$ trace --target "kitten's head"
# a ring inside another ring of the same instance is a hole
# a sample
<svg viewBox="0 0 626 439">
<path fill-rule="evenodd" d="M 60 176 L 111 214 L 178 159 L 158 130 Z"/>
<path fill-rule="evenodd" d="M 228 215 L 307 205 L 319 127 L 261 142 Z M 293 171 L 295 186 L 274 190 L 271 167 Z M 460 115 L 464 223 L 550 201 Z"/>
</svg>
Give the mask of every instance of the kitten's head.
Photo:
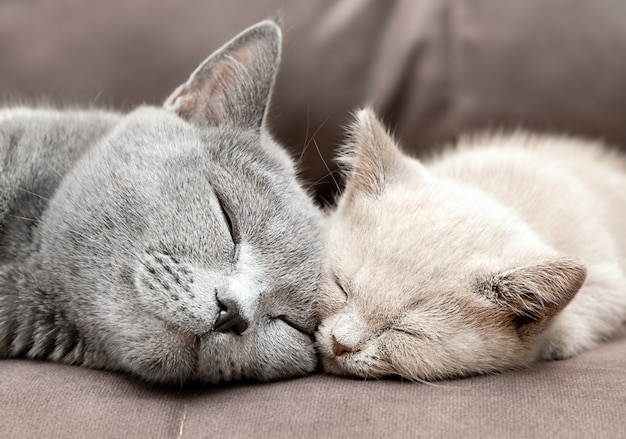
<svg viewBox="0 0 626 439">
<path fill-rule="evenodd" d="M 280 29 L 273 22 L 263 22 L 245 31 L 207 59 L 168 99 L 163 108 L 141 108 L 126 116 L 122 122 L 80 161 L 64 181 L 43 220 L 41 245 L 44 273 L 51 273 L 58 297 L 83 338 L 86 364 L 129 371 L 148 380 L 170 382 L 197 380 L 216 382 L 241 379 L 266 380 L 308 373 L 318 364 L 311 336 L 314 330 L 313 301 L 318 285 L 321 260 L 320 214 L 298 182 L 291 159 L 264 129 L 264 119 L 280 53 Z"/>
<path fill-rule="evenodd" d="M 501 206 L 485 194 L 438 176 L 402 153 L 370 110 L 362 110 L 358 115 L 344 159 L 349 169 L 345 191 L 329 219 L 326 260 L 317 311 L 321 323 L 316 337 L 324 368 L 331 373 L 364 377 L 396 375 L 427 380 L 481 373 L 524 365 L 535 358 L 538 341 L 551 319 L 568 303 L 584 282 L 586 269 L 576 260 L 561 257 L 541 242 L 512 211 Z"/>
</svg>

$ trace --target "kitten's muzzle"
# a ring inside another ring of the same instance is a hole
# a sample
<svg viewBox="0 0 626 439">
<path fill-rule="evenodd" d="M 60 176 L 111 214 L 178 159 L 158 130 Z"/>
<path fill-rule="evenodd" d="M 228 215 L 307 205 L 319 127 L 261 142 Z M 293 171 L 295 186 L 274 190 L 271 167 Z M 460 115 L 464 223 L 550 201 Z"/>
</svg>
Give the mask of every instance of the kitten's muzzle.
<svg viewBox="0 0 626 439">
<path fill-rule="evenodd" d="M 335 356 L 340 356 L 344 354 L 351 353 L 353 350 L 349 347 L 342 344 L 338 342 L 335 336 L 334 335 L 332 336 L 333 352 Z"/>
<path fill-rule="evenodd" d="M 220 312 L 214 326 L 213 330 L 217 332 L 233 332 L 240 336 L 249 326 L 249 321 L 244 318 L 241 313 L 237 302 L 231 299 L 226 298 L 217 300 L 220 307 Z"/>
</svg>

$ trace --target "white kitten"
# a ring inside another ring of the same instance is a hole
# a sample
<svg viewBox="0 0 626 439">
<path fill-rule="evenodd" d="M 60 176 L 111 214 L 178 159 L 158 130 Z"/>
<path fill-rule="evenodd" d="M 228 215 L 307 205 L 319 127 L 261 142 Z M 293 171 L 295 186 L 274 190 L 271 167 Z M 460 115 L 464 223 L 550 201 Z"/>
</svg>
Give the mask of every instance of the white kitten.
<svg viewBox="0 0 626 439">
<path fill-rule="evenodd" d="M 417 379 L 439 379 L 520 367 L 537 360 L 566 358 L 597 345 L 620 332 L 626 317 L 626 161 L 598 145 L 575 139 L 519 133 L 462 140 L 459 147 L 424 165 L 402 153 L 370 110 L 360 111 L 344 159 L 350 169 L 346 189 L 330 219 L 324 286 L 318 305 L 319 328 L 316 337 L 326 371 L 362 377 L 396 375 Z"/>
</svg>

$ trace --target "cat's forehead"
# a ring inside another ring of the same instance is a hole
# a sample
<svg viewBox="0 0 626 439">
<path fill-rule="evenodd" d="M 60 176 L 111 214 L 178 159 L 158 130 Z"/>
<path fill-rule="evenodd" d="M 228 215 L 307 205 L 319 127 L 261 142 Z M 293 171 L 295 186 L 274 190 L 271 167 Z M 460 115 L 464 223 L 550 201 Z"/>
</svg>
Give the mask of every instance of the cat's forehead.
<svg viewBox="0 0 626 439">
<path fill-rule="evenodd" d="M 379 301 L 381 307 L 389 307 L 388 297 L 393 297 L 397 300 L 432 299 L 443 293 L 469 294 L 477 273 L 497 267 L 509 245 L 506 236 L 509 225 L 499 212 L 487 211 L 494 203 L 477 196 L 471 191 L 458 190 L 446 184 L 418 188 L 391 188 L 375 198 L 362 198 L 345 205 L 333 214 L 328 250 L 334 263 L 340 265 L 339 276 L 351 280 L 353 288 L 370 301 Z"/>
<path fill-rule="evenodd" d="M 198 128 L 166 110 L 146 106 L 130 113 L 85 164 L 81 177 L 85 181 L 80 190 L 96 193 L 105 185 L 110 190 L 98 195 L 102 209 L 123 218 L 118 224 L 127 224 L 130 213 L 148 219 L 154 227 L 144 233 L 160 236 L 162 241 L 177 242 L 184 238 L 186 244 L 182 247 L 197 248 L 198 237 L 209 236 L 230 242 L 227 224 L 229 220 L 246 240 L 262 250 L 265 260 L 257 262 L 271 264 L 270 254 L 278 259 L 318 251 L 317 236 L 319 214 L 307 197 L 292 178 L 291 163 L 281 163 L 267 152 L 268 148 L 260 132 L 238 128 L 228 124 L 212 127 Z M 307 252 L 297 250 L 302 244 L 309 248 Z M 265 234 L 272 234 L 273 240 L 264 239 Z M 303 268 L 311 266 L 302 261 Z M 228 212 L 228 221 L 223 212 Z"/>
<path fill-rule="evenodd" d="M 499 205 L 492 199 L 477 191 L 446 181 L 437 181 L 418 186 L 399 184 L 389 187 L 377 197 L 357 197 L 341 205 L 331 216 L 332 225 L 330 242 L 341 242 L 350 246 L 377 249 L 375 253 L 393 260 L 400 258 L 414 258 L 437 264 L 466 264 L 467 260 L 486 256 L 506 244 L 511 230 L 518 228 L 517 214 Z"/>
<path fill-rule="evenodd" d="M 155 165 L 164 164 L 167 168 L 184 166 L 186 174 L 197 168 L 211 170 L 229 169 L 233 171 L 240 171 L 246 168 L 257 174 L 291 175 L 293 171 L 291 162 L 280 155 L 280 147 L 258 131 L 225 124 L 214 126 L 199 127 L 184 120 L 167 110 L 155 107 L 141 107 L 127 115 L 121 123 L 110 133 L 105 142 L 105 149 L 112 149 L 122 156 L 132 157 L 134 161 L 140 161 Z M 185 174 L 174 172 L 171 177 L 181 176 Z"/>
<path fill-rule="evenodd" d="M 109 138 L 117 139 L 128 142 L 130 144 L 140 145 L 148 142 L 162 146 L 171 142 L 175 139 L 179 139 L 183 142 L 198 137 L 197 129 L 174 114 L 164 109 L 156 107 L 144 106 L 146 107 L 140 107 L 126 115 L 119 125 L 110 133 Z"/>
</svg>

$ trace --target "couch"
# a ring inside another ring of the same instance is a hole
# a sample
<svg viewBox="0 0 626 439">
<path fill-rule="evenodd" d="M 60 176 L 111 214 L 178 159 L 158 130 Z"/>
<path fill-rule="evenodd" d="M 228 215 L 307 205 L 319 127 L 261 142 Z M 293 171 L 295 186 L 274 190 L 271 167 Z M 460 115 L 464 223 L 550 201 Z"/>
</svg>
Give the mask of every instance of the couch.
<svg viewBox="0 0 626 439">
<path fill-rule="evenodd" d="M 265 17 L 279 17 L 285 30 L 283 60 L 273 97 L 270 123 L 273 132 L 301 163 L 302 174 L 321 205 L 331 205 L 342 180 L 331 160 L 354 109 L 367 103 L 374 105 L 407 150 L 418 157 L 431 154 L 463 132 L 502 127 L 562 132 L 599 139 L 626 151 L 626 3 L 610 0 L 419 0 L 317 0 L 310 2 L 291 0 L 189 0 L 183 3 L 164 0 L 55 0 L 0 0 L 0 95 L 5 102 L 24 101 L 131 108 L 140 103 L 160 103 L 203 58 L 243 28 Z M 42 362 L 15 360 L 0 361 L 0 437 L 203 438 L 423 437 L 428 438 L 530 438 L 626 437 L 626 339 L 622 338 L 565 361 L 540 363 L 526 370 L 426 384 L 395 380 L 357 380 L 317 374 L 273 383 L 238 383 L 216 386 L 198 384 L 178 388 L 151 386 L 121 374 Z"/>
</svg>

